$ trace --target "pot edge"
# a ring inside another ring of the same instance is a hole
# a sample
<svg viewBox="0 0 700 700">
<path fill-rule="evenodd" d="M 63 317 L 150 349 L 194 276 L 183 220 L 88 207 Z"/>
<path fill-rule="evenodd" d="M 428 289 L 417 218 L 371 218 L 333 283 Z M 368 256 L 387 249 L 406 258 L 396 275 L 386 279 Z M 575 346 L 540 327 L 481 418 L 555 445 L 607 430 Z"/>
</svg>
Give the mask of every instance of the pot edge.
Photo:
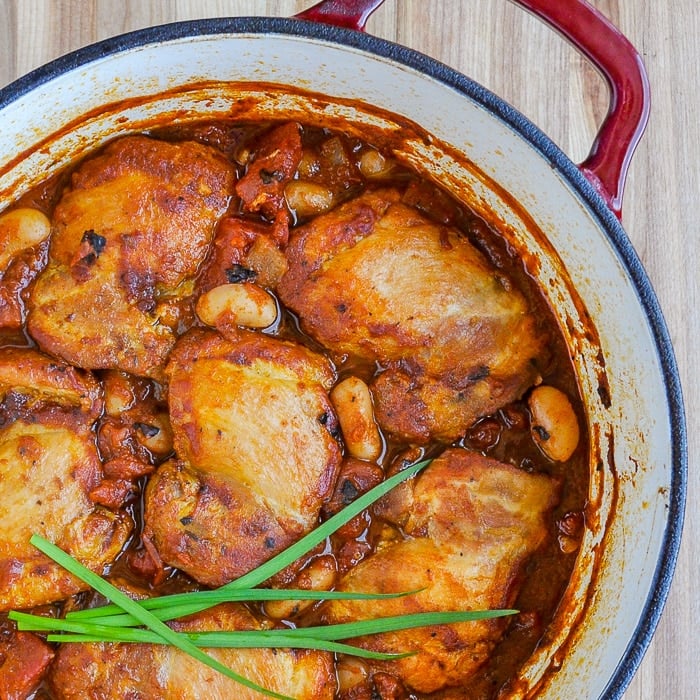
<svg viewBox="0 0 700 700">
<path fill-rule="evenodd" d="M 102 40 L 62 56 L 34 70 L 0 89 L 0 111 L 16 99 L 61 74 L 114 53 L 149 44 L 210 34 L 279 34 L 313 38 L 362 50 L 396 62 L 421 72 L 470 98 L 513 130 L 543 157 L 562 176 L 600 224 L 632 282 L 654 338 L 667 395 L 672 444 L 672 484 L 663 549 L 650 587 L 651 593 L 640 615 L 640 621 L 621 661 L 601 697 L 610 700 L 621 697 L 639 666 L 660 619 L 670 588 L 680 547 L 685 509 L 688 464 L 686 422 L 679 373 L 668 329 L 658 300 L 643 265 L 623 227 L 600 195 L 563 151 L 533 123 L 504 100 L 471 79 L 437 60 L 410 48 L 357 31 L 290 18 L 268 17 L 229 17 L 182 21 L 149 27 Z"/>
</svg>

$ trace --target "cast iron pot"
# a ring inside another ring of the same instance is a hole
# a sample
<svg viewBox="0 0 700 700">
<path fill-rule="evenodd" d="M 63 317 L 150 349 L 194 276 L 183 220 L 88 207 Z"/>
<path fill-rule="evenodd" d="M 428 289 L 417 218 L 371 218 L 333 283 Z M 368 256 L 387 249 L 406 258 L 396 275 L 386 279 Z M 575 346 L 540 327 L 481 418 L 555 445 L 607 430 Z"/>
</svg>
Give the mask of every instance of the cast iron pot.
<svg viewBox="0 0 700 700">
<path fill-rule="evenodd" d="M 667 596 L 680 541 L 686 485 L 686 439 L 680 384 L 668 335 L 654 292 L 618 219 L 627 165 L 646 123 L 649 95 L 644 67 L 633 47 L 584 0 L 517 0 L 570 38 L 602 71 L 611 86 L 611 108 L 586 162 L 576 166 L 539 130 L 505 102 L 462 75 L 417 52 L 363 33 L 366 18 L 383 0 L 326 0 L 293 19 L 238 18 L 185 22 L 146 29 L 95 44 L 44 66 L 0 91 L 0 209 L 42 179 L 111 138 L 168 121 L 175 124 L 208 117 L 286 118 L 332 126 L 392 144 L 397 156 L 433 178 L 501 229 L 521 255 L 555 310 L 573 358 L 587 414 L 590 437 L 590 484 L 585 534 L 574 575 L 552 625 L 547 644 L 539 647 L 521 672 L 514 697 L 560 698 L 618 698 L 627 686 L 653 634 Z"/>
</svg>

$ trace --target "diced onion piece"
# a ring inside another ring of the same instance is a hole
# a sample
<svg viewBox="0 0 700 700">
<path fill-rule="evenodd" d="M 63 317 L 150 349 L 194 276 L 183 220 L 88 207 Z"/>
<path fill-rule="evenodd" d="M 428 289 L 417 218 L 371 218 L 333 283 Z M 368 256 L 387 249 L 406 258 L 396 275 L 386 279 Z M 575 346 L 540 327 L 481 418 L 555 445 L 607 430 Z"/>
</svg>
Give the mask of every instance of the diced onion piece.
<svg viewBox="0 0 700 700">
<path fill-rule="evenodd" d="M 375 422 L 371 395 L 368 387 L 364 381 L 357 377 L 352 376 L 343 380 L 332 389 L 330 397 L 337 414 L 346 447 L 350 455 L 358 459 L 373 461 L 379 457 L 382 451 L 382 440 Z"/>
<path fill-rule="evenodd" d="M 114 373 L 114 379 L 104 382 L 104 407 L 106 415 L 112 417 L 118 417 L 124 412 L 133 407 L 136 402 L 136 398 L 132 387 L 124 375 Z"/>
<path fill-rule="evenodd" d="M 19 208 L 6 213 L 0 216 L 0 269 L 4 269 L 11 260 L 17 254 L 38 244 L 47 239 L 50 233 L 50 222 L 46 215 L 38 210 L 31 208 Z"/>
<path fill-rule="evenodd" d="M 311 178 L 318 174 L 320 170 L 320 164 L 316 153 L 309 149 L 304 149 L 297 170 L 301 179 L 306 179 Z"/>
<path fill-rule="evenodd" d="M 326 212 L 332 207 L 334 200 L 333 192 L 328 188 L 324 186 L 313 182 L 302 180 L 292 180 L 285 188 L 285 195 L 288 207 L 299 217 L 305 217 L 317 215 Z"/>
<path fill-rule="evenodd" d="M 349 166 L 350 162 L 345 148 L 340 138 L 336 136 L 334 136 L 323 143 L 320 148 L 324 161 L 328 164 L 335 167 L 344 166 Z"/>
<path fill-rule="evenodd" d="M 286 272 L 288 267 L 287 259 L 283 252 L 266 236 L 258 236 L 254 241 L 246 257 L 246 263 L 256 274 L 256 281 L 260 286 L 274 288 Z"/>
<path fill-rule="evenodd" d="M 181 304 L 171 299 L 166 299 L 157 303 L 154 311 L 154 315 L 158 320 L 158 325 L 167 327 L 176 332 L 178 327 L 182 321 L 185 310 Z"/>
<path fill-rule="evenodd" d="M 233 324 L 253 328 L 266 328 L 275 322 L 278 312 L 274 298 L 266 291 L 254 283 L 244 282 L 235 284 L 225 284 L 214 288 L 199 297 L 196 306 L 196 312 L 201 321 L 209 326 L 216 327 L 222 325 Z"/>
<path fill-rule="evenodd" d="M 247 165 L 250 160 L 251 156 L 251 150 L 247 145 L 243 145 L 235 151 L 234 156 L 234 161 L 240 165 Z"/>
<path fill-rule="evenodd" d="M 535 388 L 529 397 L 528 404 L 532 416 L 531 423 L 531 432 L 533 439 L 547 457 L 555 461 L 563 462 L 569 459 L 577 447 L 580 435 L 578 421 L 571 403 L 565 393 L 553 386 L 542 385 Z"/>
</svg>

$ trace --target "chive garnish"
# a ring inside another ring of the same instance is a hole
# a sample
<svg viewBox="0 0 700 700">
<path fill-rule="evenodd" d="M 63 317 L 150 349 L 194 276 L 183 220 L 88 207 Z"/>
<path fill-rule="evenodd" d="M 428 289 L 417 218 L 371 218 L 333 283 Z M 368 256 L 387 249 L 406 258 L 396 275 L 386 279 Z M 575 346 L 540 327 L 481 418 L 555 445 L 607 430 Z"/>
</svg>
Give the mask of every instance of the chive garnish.
<svg viewBox="0 0 700 700">
<path fill-rule="evenodd" d="M 165 642 L 177 648 L 222 674 L 248 688 L 280 700 L 295 700 L 288 696 L 269 690 L 238 674 L 199 648 L 186 637 L 172 629 L 113 585 L 80 563 L 54 544 L 35 534 L 29 539 L 32 544 L 72 574 L 82 580 L 155 633 Z"/>
<path fill-rule="evenodd" d="M 426 467 L 433 460 L 424 460 L 408 467 L 387 479 L 361 496 L 292 545 L 255 569 L 219 588 L 218 591 L 231 591 L 256 587 L 267 580 L 305 554 L 400 483 L 407 480 Z M 144 609 L 151 610 L 161 609 L 157 617 L 163 621 L 203 611 L 216 604 L 193 592 L 188 594 L 190 603 L 184 602 L 177 610 L 177 615 L 171 617 L 169 607 L 173 596 L 165 596 L 144 600 L 139 603 Z M 105 606 L 99 609 L 101 617 L 122 614 L 122 609 L 118 606 Z M 95 616 L 94 610 L 73 611 L 66 616 L 73 619 Z M 134 619 L 130 624 L 138 624 Z"/>
<path fill-rule="evenodd" d="M 155 616 L 162 620 L 176 619 L 190 614 L 194 603 L 203 604 L 207 607 L 226 602 L 257 602 L 283 600 L 373 600 L 405 597 L 416 594 L 423 589 L 394 593 L 374 593 L 312 590 L 304 589 L 247 589 L 194 591 L 138 601 L 140 605 L 151 611 Z M 93 623 L 119 627 L 132 625 L 135 621 L 129 614 L 103 614 L 107 606 L 98 607 L 69 612 L 66 617 L 67 620 Z"/>
<path fill-rule="evenodd" d="M 396 660 L 413 654 L 411 653 L 387 653 L 377 652 L 338 642 L 327 635 L 324 639 L 311 635 L 295 635 L 293 630 L 237 630 L 233 631 L 201 632 L 179 632 L 199 648 L 299 648 L 320 650 L 351 655 L 374 660 Z M 141 628 L 108 626 L 90 623 L 81 623 L 18 612 L 13 612 L 12 616 L 21 631 L 48 632 L 47 640 L 51 642 L 71 643 L 135 643 L 168 644 L 163 638 L 153 631 Z M 338 638 L 346 638 L 340 631 Z"/>
<path fill-rule="evenodd" d="M 63 620 L 13 611 L 8 614 L 20 630 L 48 632 L 48 641 L 66 643 L 92 643 L 97 642 L 167 644 L 175 647 L 244 686 L 270 697 L 288 700 L 294 699 L 266 688 L 238 674 L 205 652 L 202 648 L 297 648 L 312 649 L 376 660 L 396 660 L 416 653 L 384 653 L 368 650 L 339 641 L 370 635 L 438 624 L 446 624 L 499 617 L 514 614 L 516 610 L 487 610 L 420 613 L 304 628 L 242 631 L 177 632 L 164 622 L 199 612 L 221 603 L 271 600 L 382 599 L 413 595 L 421 590 L 392 593 L 259 589 L 255 588 L 298 559 L 401 482 L 411 477 L 431 462 L 427 460 L 406 468 L 361 496 L 290 547 L 243 576 L 215 590 L 191 592 L 135 601 L 55 545 L 38 535 L 33 535 L 30 542 L 46 555 L 108 599 L 113 604 L 68 613 Z"/>
</svg>

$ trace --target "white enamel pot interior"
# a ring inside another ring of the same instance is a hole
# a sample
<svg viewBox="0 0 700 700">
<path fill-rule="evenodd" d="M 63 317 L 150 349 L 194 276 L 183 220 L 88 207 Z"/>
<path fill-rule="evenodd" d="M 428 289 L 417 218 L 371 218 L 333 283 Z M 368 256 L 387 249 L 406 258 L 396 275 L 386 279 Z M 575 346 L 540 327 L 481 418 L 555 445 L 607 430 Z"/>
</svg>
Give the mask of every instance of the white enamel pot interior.
<svg viewBox="0 0 700 700">
<path fill-rule="evenodd" d="M 418 53 L 357 32 L 293 20 L 241 18 L 168 25 L 109 40 L 77 52 L 32 73 L 0 92 L 0 209 L 38 181 L 116 135 L 147 128 L 164 120 L 175 123 L 206 117 L 294 118 L 343 128 L 368 137 L 382 133 L 402 157 L 498 225 L 520 252 L 555 310 L 572 353 L 587 412 L 590 436 L 591 483 L 586 533 L 574 576 L 553 626 L 551 641 L 532 656 L 513 697 L 564 698 L 619 698 L 633 674 L 656 626 L 669 587 L 679 543 L 685 491 L 685 433 L 680 389 L 671 346 L 653 291 L 618 221 L 575 166 L 543 134 L 502 101 L 463 76 Z"/>
</svg>

